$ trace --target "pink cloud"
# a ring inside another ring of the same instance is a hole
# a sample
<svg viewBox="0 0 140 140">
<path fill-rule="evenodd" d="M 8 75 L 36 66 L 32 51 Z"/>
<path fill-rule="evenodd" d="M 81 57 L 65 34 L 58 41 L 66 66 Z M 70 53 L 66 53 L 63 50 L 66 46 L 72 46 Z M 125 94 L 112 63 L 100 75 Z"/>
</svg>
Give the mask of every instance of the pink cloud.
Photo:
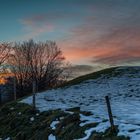
<svg viewBox="0 0 140 140">
<path fill-rule="evenodd" d="M 78 29 L 73 30 L 73 38 L 70 38 L 70 40 L 65 40 L 65 41 L 60 43 L 60 44 L 64 49 L 64 53 L 67 57 L 67 58 L 73 62 L 83 60 L 88 58 L 88 60 L 94 64 L 95 63 L 105 64 L 110 65 L 118 65 L 127 63 L 131 63 L 140 62 L 140 27 L 130 27 L 120 26 L 119 28 L 110 30 L 110 32 L 108 32 L 100 36 L 96 36 L 96 32 L 94 35 L 93 28 L 87 27 L 86 29 L 86 27 Z"/>
<path fill-rule="evenodd" d="M 116 2 L 116 5 L 112 5 L 111 7 L 109 3 L 103 2 L 102 4 L 97 2 L 97 5 L 92 5 L 90 9 L 88 10 L 93 14 L 86 17 L 84 22 L 80 25 L 70 30 L 70 37 L 60 42 L 60 46 L 62 46 L 67 57 L 73 62 L 83 60 L 87 59 L 94 64 L 95 63 L 105 64 L 110 65 L 118 65 L 122 64 L 140 62 L 140 22 L 139 9 L 138 7 L 133 9 L 134 8 L 128 7 L 124 8 L 123 6 Z"/>
</svg>

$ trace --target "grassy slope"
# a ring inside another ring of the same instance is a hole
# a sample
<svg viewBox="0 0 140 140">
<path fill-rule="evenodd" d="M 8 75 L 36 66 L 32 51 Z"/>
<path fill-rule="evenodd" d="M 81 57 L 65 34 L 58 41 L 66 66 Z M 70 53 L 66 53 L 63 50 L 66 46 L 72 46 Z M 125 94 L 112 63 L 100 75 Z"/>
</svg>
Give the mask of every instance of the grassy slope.
<svg viewBox="0 0 140 140">
<path fill-rule="evenodd" d="M 81 123 L 79 113 L 83 114 L 84 115 L 90 115 L 90 112 L 82 112 L 81 113 L 80 108 L 75 108 L 68 110 L 74 113 L 73 114 L 67 113 L 60 110 L 53 110 L 42 112 L 37 111 L 33 111 L 31 106 L 22 103 L 18 103 L 12 102 L 14 103 L 7 104 L 0 109 L 0 138 L 5 139 L 9 137 L 13 140 L 47 140 L 49 135 L 52 134 L 56 136 L 57 140 L 71 140 L 80 138 L 85 136 L 85 130 L 95 127 L 99 124 L 97 123 L 92 122 L 94 123 L 87 124 L 82 127 L 79 124 Z M 95 133 L 95 132 L 90 136 L 89 140 L 129 140 L 129 138 L 126 138 L 122 136 L 116 137 L 117 133 L 111 133 L 110 129 L 103 133 Z M 56 126 L 56 128 L 54 131 L 50 126 L 50 125 L 54 120 L 59 120 L 59 122 Z M 32 121 L 31 118 L 35 118 Z"/>
<path fill-rule="evenodd" d="M 113 68 L 109 68 L 105 69 L 95 72 L 81 76 L 69 81 L 61 86 L 62 87 L 70 86 L 78 84 L 86 80 L 92 79 L 96 79 L 100 77 L 104 74 L 108 74 L 108 75 L 112 74 L 113 71 L 117 68 L 119 67 L 111 67 Z"/>
<path fill-rule="evenodd" d="M 61 87 L 65 87 L 75 85 L 87 80 L 94 79 L 96 79 L 102 76 L 102 75 L 106 76 L 106 78 L 110 77 L 114 77 L 118 75 L 122 75 L 128 73 L 126 72 L 131 73 L 138 73 L 140 70 L 140 66 L 138 70 L 136 69 L 134 68 L 136 67 L 131 66 L 133 67 L 129 66 L 130 67 L 121 66 L 119 67 L 113 67 L 105 69 L 95 72 L 81 76 L 69 81 L 61 86 Z M 125 68 L 117 71 L 114 71 L 118 68 Z"/>
</svg>

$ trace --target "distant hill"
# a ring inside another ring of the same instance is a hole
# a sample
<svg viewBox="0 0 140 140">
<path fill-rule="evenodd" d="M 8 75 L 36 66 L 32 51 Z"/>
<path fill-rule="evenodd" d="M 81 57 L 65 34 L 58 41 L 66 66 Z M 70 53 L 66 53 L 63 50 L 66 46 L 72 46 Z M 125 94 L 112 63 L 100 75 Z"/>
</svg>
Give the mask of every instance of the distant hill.
<svg viewBox="0 0 140 140">
<path fill-rule="evenodd" d="M 117 76 L 128 75 L 135 76 L 139 76 L 140 70 L 140 66 L 122 66 L 118 67 L 114 67 L 105 69 L 95 72 L 81 76 L 76 78 L 72 80 L 71 80 L 62 86 L 69 86 L 73 85 L 78 84 L 87 80 L 101 78 L 99 77 L 104 76 L 104 78 L 109 78 Z"/>
</svg>

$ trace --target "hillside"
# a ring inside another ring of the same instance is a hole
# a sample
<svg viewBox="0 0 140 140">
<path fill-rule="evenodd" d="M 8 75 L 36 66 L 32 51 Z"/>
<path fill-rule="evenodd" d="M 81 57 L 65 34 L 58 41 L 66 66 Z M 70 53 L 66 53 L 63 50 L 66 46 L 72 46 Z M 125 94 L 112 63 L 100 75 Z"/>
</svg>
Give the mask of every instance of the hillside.
<svg viewBox="0 0 140 140">
<path fill-rule="evenodd" d="M 124 66 L 120 66 L 122 67 L 114 67 L 105 69 L 95 72 L 81 76 L 74 79 L 70 81 L 63 85 L 63 87 L 65 86 L 69 86 L 78 84 L 87 80 L 100 78 L 102 76 L 106 77 L 105 78 L 109 77 L 113 77 L 127 75 L 127 74 L 129 75 L 133 75 L 137 74 L 135 75 L 139 74 L 140 66 L 130 67 Z"/>
<path fill-rule="evenodd" d="M 9 116 L 7 119 L 11 117 L 12 118 L 16 116 L 21 124 L 22 127 L 16 131 L 27 133 L 30 129 L 30 134 L 27 135 L 29 136 L 32 132 L 33 134 L 32 139 L 35 139 L 35 134 L 41 135 L 47 134 L 45 139 L 54 140 L 73 140 L 71 139 L 82 140 L 129 140 L 125 137 L 130 137 L 131 140 L 140 140 L 140 106 L 139 102 L 140 94 L 140 67 L 116 67 L 114 68 L 106 69 L 98 72 L 79 77 L 69 82 L 63 87 L 56 89 L 50 90 L 42 93 L 38 93 L 36 97 L 36 103 L 38 112 L 34 114 L 31 110 L 30 106 L 28 106 L 32 104 L 32 97 L 28 97 L 16 103 L 5 106 L 5 108 L 1 110 L 0 120 L 2 122 L 4 115 L 6 119 L 6 114 L 4 114 L 4 110 L 8 110 Z M 111 99 L 111 103 L 115 124 L 118 130 L 116 134 L 110 135 L 109 130 L 110 123 L 109 125 L 107 110 L 105 100 L 104 98 L 107 94 Z M 4 138 L 3 136 L 11 138 L 16 139 L 15 134 L 9 134 L 10 128 L 7 126 L 4 127 L 5 122 L 4 124 L 0 126 L 6 129 L 8 127 L 8 132 L 1 133 L 2 129 L 0 131 L 0 137 Z M 26 129 L 21 129 L 26 125 L 27 125 Z M 21 117 L 17 117 L 20 112 Z M 24 110 L 24 107 L 26 108 L 27 105 L 27 110 Z M 10 111 L 13 106 L 14 109 Z M 34 129 L 36 133 L 33 133 Z M 47 133 L 44 132 L 46 129 Z M 17 109 L 18 105 L 20 107 Z M 44 123 L 47 125 L 42 125 Z"/>
</svg>

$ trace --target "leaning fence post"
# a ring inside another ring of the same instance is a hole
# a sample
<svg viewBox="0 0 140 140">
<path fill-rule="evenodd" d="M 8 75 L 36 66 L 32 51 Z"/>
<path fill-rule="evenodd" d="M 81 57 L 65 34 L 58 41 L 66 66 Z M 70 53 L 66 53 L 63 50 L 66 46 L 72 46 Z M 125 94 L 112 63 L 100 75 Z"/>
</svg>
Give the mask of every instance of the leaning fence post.
<svg viewBox="0 0 140 140">
<path fill-rule="evenodd" d="M 1 84 L 0 86 L 0 106 L 2 103 L 2 97 L 1 88 Z"/>
<path fill-rule="evenodd" d="M 111 108 L 110 101 L 108 96 L 105 96 L 107 106 L 109 118 L 112 132 L 115 132 L 116 131 L 115 128 L 113 117 Z"/>
<path fill-rule="evenodd" d="M 36 100 L 35 98 L 36 94 L 35 96 L 36 92 L 36 83 L 37 82 L 33 81 L 33 86 L 32 84 L 33 88 L 32 86 L 33 98 L 33 110 L 37 109 L 36 108 Z"/>
<path fill-rule="evenodd" d="M 14 100 L 18 99 L 17 98 L 16 89 L 16 78 L 15 75 L 13 81 L 14 79 Z"/>
</svg>

